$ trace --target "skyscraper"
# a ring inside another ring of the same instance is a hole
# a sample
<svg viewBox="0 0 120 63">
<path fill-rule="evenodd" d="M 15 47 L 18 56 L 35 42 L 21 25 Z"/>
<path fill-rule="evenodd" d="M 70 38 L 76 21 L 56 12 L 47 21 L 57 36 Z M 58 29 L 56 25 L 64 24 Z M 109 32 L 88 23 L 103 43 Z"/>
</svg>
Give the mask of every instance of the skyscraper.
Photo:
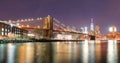
<svg viewBox="0 0 120 63">
<path fill-rule="evenodd" d="M 100 28 L 98 24 L 96 25 L 95 26 L 95 34 L 100 35 L 101 33 L 100 32 Z"/>
<path fill-rule="evenodd" d="M 88 31 L 88 27 L 84 27 L 84 33 L 86 33 L 87 35 Z"/>
<path fill-rule="evenodd" d="M 91 18 L 90 29 L 92 31 L 94 31 L 94 27 L 93 18 Z"/>
</svg>

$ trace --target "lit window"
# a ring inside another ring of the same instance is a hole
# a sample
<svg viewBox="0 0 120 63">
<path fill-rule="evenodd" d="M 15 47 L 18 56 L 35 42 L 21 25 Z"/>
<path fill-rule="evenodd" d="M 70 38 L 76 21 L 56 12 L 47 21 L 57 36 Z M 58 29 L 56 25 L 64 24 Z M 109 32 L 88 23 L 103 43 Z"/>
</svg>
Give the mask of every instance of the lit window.
<svg viewBox="0 0 120 63">
<path fill-rule="evenodd" d="M 4 31 L 4 28 L 2 28 L 2 31 Z"/>
<path fill-rule="evenodd" d="M 4 30 L 7 31 L 7 29 Z"/>
<path fill-rule="evenodd" d="M 4 32 L 2 32 L 2 35 L 4 35 Z"/>
<path fill-rule="evenodd" d="M 7 35 L 7 33 L 4 34 Z"/>
</svg>

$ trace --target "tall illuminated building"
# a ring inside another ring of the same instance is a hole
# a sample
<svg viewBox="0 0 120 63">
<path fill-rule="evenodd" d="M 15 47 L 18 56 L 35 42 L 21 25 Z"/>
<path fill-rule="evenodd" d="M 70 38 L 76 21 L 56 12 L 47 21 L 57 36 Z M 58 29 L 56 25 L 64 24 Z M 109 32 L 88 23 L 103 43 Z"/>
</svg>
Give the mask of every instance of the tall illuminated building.
<svg viewBox="0 0 120 63">
<path fill-rule="evenodd" d="M 100 28 L 98 24 L 96 25 L 95 26 L 95 34 L 100 35 L 98 34 L 102 34 L 100 32 Z"/>
<path fill-rule="evenodd" d="M 117 32 L 117 27 L 116 26 L 113 26 L 109 27 L 109 32 Z"/>
<path fill-rule="evenodd" d="M 80 28 L 81 32 L 84 32 L 84 27 L 82 27 Z"/>
<path fill-rule="evenodd" d="M 90 29 L 92 31 L 94 31 L 94 27 L 93 18 L 91 18 Z"/>
<path fill-rule="evenodd" d="M 88 27 L 84 27 L 84 33 L 86 33 L 87 35 L 88 31 Z"/>
<path fill-rule="evenodd" d="M 88 32 L 88 27 L 87 26 L 79 28 L 82 30 L 80 31 L 87 34 Z"/>
</svg>

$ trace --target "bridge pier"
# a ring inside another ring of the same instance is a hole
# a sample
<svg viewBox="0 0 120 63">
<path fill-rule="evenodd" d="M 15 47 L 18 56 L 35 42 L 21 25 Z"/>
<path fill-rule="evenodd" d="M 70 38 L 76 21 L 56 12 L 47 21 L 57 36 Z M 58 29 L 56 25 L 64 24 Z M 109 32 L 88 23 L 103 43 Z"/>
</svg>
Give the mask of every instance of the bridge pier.
<svg viewBox="0 0 120 63">
<path fill-rule="evenodd" d="M 90 39 L 91 40 L 95 40 L 97 38 L 95 36 L 91 35 L 89 35 Z"/>
<path fill-rule="evenodd" d="M 45 38 L 49 38 L 49 39 L 53 37 L 53 17 L 52 17 L 48 15 L 48 17 L 44 18 L 43 33 L 43 37 Z"/>
</svg>

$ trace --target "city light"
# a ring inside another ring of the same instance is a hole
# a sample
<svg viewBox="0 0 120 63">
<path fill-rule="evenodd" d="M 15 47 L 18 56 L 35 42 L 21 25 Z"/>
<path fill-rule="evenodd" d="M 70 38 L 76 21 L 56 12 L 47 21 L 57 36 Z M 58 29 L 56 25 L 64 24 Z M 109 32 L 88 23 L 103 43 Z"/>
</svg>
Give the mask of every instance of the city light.
<svg viewBox="0 0 120 63">
<path fill-rule="evenodd" d="M 21 23 L 22 22 L 25 20 L 21 19 Z"/>
<path fill-rule="evenodd" d="M 28 24 L 27 27 L 30 27 Z"/>
<path fill-rule="evenodd" d="M 113 31 L 112 27 L 109 27 L 109 32 L 112 32 Z"/>
<path fill-rule="evenodd" d="M 29 37 L 36 36 L 33 34 L 28 34 Z"/>
<path fill-rule="evenodd" d="M 84 31 L 85 29 L 84 33 L 87 34 L 88 34 L 88 27 L 84 27 Z"/>
<path fill-rule="evenodd" d="M 27 19 L 23 20 L 26 21 L 27 21 Z"/>
<path fill-rule="evenodd" d="M 0 3 L 0 63 L 120 63 L 120 0 L 1 0 Z"/>
<path fill-rule="evenodd" d="M 88 26 L 81 27 L 78 29 L 74 26 L 73 25 L 71 26 L 65 24 L 60 22 L 60 21 L 54 18 L 52 20 L 48 20 L 52 18 L 49 16 L 47 17 L 46 18 L 46 19 L 49 18 L 49 19 L 45 21 L 45 20 L 40 17 L 35 19 L 32 18 L 28 19 L 24 19 L 13 21 L 15 20 L 9 20 L 9 23 L 6 22 L 6 24 L 8 24 L 12 27 L 14 26 L 19 28 L 27 30 L 28 32 L 31 31 L 29 32 L 34 33 L 30 30 L 34 30 L 36 28 L 40 28 L 42 32 L 45 28 L 44 27 L 46 27 L 46 29 L 50 30 L 54 30 L 51 32 L 50 33 L 50 34 L 46 32 L 46 34 L 52 35 L 52 32 L 54 33 L 55 32 L 59 32 L 58 35 L 59 33 L 61 34 L 53 38 L 58 39 L 65 40 L 69 40 L 73 39 L 73 38 L 77 40 L 81 39 L 82 40 L 86 39 L 88 40 L 90 39 L 90 35 L 94 35 L 95 37 L 95 38 L 99 39 L 103 39 L 104 40 L 109 39 L 110 36 L 110 38 L 113 37 L 113 38 L 117 37 L 118 40 L 119 38 L 119 36 L 114 36 L 117 34 L 118 34 L 120 33 L 109 34 L 112 32 L 117 32 L 117 28 L 114 26 L 109 27 L 109 30 L 107 31 L 111 32 L 104 36 L 100 33 L 100 27 L 98 25 L 94 24 L 93 19 L 92 17 L 90 21 L 92 21 L 88 24 L 91 26 L 87 27 Z M 37 22 L 40 20 L 44 21 L 39 24 L 41 25 L 35 25 L 35 22 L 39 23 Z M 1 32 L 1 35 L 6 35 L 9 33 L 4 32 L 6 33 Z M 77 36 L 79 37 L 74 38 L 75 35 L 73 37 L 73 34 L 79 35 Z M 49 27 L 53 28 L 51 29 L 49 29 Z M 48 29 L 47 26 L 48 26 L 49 26 Z M 2 20 L 1 22 L 3 22 Z M 32 24 L 33 22 L 33 26 Z M 44 33 L 43 31 L 42 33 Z M 50 36 L 49 38 L 51 38 Z M 94 26 L 95 25 L 97 26 Z M 82 36 L 79 36 L 80 35 Z"/>
<path fill-rule="evenodd" d="M 72 35 L 69 35 L 57 34 L 56 39 L 65 40 L 71 40 L 72 39 Z"/>
<path fill-rule="evenodd" d="M 115 26 L 111 26 L 110 28 L 109 26 L 109 32 L 117 32 L 117 28 Z"/>
<path fill-rule="evenodd" d="M 31 21 L 31 19 L 28 19 L 28 21 Z"/>
</svg>

